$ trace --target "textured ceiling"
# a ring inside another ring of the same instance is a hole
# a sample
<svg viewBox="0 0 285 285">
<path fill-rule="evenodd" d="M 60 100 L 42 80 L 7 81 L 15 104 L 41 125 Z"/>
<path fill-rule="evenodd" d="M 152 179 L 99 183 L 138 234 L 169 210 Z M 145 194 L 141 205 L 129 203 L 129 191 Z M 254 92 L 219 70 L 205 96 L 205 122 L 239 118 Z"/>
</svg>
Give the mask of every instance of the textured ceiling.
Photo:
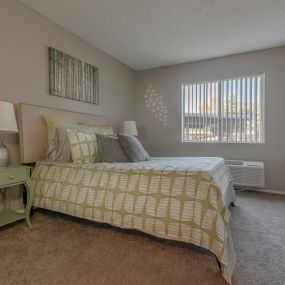
<svg viewBox="0 0 285 285">
<path fill-rule="evenodd" d="M 47 0 L 19 0 L 19 1 L 61 26 L 79 36 L 98 48 L 129 66 L 138 70 L 216 57 L 278 46 L 285 45 L 285 0 Z"/>
</svg>

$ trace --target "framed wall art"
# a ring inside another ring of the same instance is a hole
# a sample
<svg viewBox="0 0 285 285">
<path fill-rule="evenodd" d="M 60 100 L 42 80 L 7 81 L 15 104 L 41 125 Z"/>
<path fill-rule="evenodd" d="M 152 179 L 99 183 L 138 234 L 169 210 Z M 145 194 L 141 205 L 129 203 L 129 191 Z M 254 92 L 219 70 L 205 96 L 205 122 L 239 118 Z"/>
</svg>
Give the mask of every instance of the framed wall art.
<svg viewBox="0 0 285 285">
<path fill-rule="evenodd" d="M 49 62 L 49 93 L 52 95 L 74 100 L 95 104 L 99 104 L 99 72 L 98 68 L 90 64 L 64 53 L 63 52 L 51 47 L 48 48 Z"/>
</svg>

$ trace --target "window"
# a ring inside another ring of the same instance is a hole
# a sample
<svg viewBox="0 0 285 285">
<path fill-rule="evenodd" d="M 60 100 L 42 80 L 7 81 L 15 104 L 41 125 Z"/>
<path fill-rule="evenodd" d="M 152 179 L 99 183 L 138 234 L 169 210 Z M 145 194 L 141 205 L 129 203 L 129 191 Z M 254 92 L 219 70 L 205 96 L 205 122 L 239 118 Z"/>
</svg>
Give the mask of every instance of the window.
<svg viewBox="0 0 285 285">
<path fill-rule="evenodd" d="M 200 83 L 182 84 L 182 141 L 187 142 L 210 142 L 233 143 L 264 143 L 264 75 L 253 76 L 217 81 Z"/>
</svg>

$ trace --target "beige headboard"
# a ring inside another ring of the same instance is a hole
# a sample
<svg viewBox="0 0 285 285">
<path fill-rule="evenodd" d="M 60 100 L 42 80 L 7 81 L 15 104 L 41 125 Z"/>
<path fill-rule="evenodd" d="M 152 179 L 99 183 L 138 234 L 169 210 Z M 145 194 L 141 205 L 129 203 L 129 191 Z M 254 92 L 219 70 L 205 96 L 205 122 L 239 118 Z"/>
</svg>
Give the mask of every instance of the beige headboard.
<svg viewBox="0 0 285 285">
<path fill-rule="evenodd" d="M 67 111 L 38 106 L 25 104 L 19 104 L 18 109 L 18 119 L 19 131 L 20 145 L 21 163 L 33 163 L 44 158 L 47 147 L 48 142 L 46 125 L 43 118 L 45 115 L 53 117 L 68 123 L 74 123 L 85 122 L 90 124 L 105 125 L 109 123 L 106 117 L 87 114 L 70 111 Z"/>
</svg>

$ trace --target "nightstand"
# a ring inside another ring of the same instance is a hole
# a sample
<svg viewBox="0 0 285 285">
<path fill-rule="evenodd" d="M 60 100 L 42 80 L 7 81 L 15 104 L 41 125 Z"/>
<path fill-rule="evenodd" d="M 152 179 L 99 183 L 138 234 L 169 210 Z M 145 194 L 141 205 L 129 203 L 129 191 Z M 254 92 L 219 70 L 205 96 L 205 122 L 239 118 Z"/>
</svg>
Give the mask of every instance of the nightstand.
<svg viewBox="0 0 285 285">
<path fill-rule="evenodd" d="M 34 197 L 34 193 L 30 177 L 30 172 L 31 168 L 27 166 L 10 166 L 6 167 L 0 167 L 0 192 L 4 199 L 4 210 L 0 212 L 0 227 L 19 220 L 25 219 L 28 226 L 31 227 L 30 216 L 30 211 L 33 203 Z M 10 209 L 10 201 L 7 194 L 11 186 L 16 186 L 18 185 L 24 185 L 27 191 L 27 201 L 25 211 L 24 213 L 17 212 Z"/>
</svg>

